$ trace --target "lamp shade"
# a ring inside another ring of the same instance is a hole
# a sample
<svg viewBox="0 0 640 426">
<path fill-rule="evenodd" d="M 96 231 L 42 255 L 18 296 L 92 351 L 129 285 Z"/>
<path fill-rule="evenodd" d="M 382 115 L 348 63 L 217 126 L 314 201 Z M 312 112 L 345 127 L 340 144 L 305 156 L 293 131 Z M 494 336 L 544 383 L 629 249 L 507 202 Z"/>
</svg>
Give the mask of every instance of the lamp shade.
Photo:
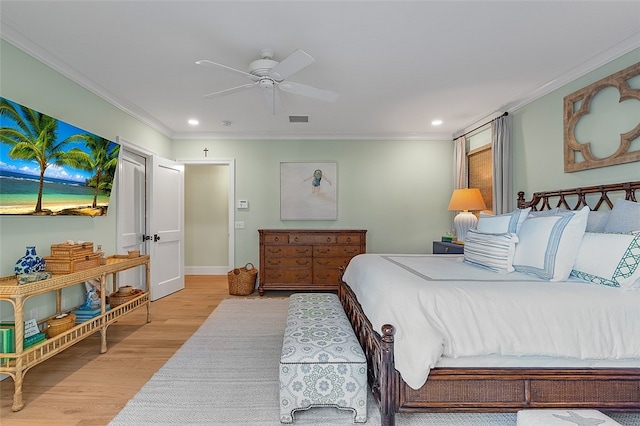
<svg viewBox="0 0 640 426">
<path fill-rule="evenodd" d="M 448 210 L 462 211 L 485 210 L 486 206 L 482 197 L 480 190 L 477 188 L 464 188 L 462 189 L 455 189 L 452 195 L 448 208 Z"/>
<path fill-rule="evenodd" d="M 477 219 L 473 214 L 468 211 L 473 210 L 485 210 L 486 206 L 478 188 L 466 188 L 462 189 L 455 189 L 452 196 L 447 210 L 455 210 L 460 211 L 454 219 L 454 226 L 458 241 L 463 243 L 468 229 L 473 228 L 477 225 Z"/>
</svg>

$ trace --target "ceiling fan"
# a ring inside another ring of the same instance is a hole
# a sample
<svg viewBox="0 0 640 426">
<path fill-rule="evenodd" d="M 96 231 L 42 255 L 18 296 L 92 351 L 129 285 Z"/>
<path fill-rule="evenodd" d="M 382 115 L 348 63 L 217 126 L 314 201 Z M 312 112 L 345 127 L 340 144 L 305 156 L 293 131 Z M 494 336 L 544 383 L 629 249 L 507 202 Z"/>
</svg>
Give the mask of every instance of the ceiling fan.
<svg viewBox="0 0 640 426">
<path fill-rule="evenodd" d="M 285 80 L 290 76 L 311 64 L 315 61 L 310 55 L 299 49 L 280 62 L 273 59 L 274 51 L 270 49 L 263 49 L 260 53 L 261 58 L 250 62 L 248 73 L 219 63 L 208 60 L 198 60 L 196 64 L 216 67 L 243 77 L 250 79 L 252 83 L 249 83 L 204 95 L 205 98 L 213 98 L 227 95 L 256 87 L 261 89 L 268 106 L 272 109 L 273 115 L 283 111 L 278 89 L 290 93 L 309 97 L 325 101 L 333 102 L 340 96 L 335 92 Z"/>
</svg>

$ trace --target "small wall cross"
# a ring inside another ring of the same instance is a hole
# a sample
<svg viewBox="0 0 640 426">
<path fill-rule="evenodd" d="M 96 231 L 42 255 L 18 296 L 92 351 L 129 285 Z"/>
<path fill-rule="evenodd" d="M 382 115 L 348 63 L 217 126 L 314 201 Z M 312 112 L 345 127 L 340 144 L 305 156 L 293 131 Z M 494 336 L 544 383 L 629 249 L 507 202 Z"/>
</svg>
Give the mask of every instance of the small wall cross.
<svg viewBox="0 0 640 426">
<path fill-rule="evenodd" d="M 207 157 L 208 151 L 208 149 L 206 148 L 203 149 L 204 155 L 206 157 Z"/>
</svg>

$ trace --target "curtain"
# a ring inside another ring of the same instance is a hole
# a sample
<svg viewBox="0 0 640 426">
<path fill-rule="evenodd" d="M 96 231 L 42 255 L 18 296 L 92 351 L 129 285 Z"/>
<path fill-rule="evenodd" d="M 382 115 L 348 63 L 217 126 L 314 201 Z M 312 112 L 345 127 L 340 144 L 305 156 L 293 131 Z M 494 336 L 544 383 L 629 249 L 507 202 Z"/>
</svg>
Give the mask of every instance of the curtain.
<svg viewBox="0 0 640 426">
<path fill-rule="evenodd" d="M 464 135 L 454 140 L 454 148 L 453 165 L 454 177 L 453 181 L 454 185 L 454 189 L 466 188 L 468 184 L 468 172 L 466 150 L 466 139 Z"/>
<path fill-rule="evenodd" d="M 511 130 L 511 116 L 504 115 L 492 121 L 491 130 L 492 131 L 491 140 L 493 156 L 493 208 L 494 214 L 500 214 L 507 213 L 513 210 L 515 201 L 513 183 L 513 156 Z"/>
</svg>

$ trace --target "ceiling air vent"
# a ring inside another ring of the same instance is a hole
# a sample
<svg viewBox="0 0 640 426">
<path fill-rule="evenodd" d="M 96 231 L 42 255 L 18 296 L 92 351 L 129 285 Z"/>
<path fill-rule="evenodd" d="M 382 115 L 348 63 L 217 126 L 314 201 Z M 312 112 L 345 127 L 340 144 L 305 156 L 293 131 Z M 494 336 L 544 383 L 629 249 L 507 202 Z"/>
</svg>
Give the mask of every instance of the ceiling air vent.
<svg viewBox="0 0 640 426">
<path fill-rule="evenodd" d="M 309 119 L 309 117 L 307 116 L 289 116 L 289 122 L 292 123 L 308 123 Z"/>
</svg>

